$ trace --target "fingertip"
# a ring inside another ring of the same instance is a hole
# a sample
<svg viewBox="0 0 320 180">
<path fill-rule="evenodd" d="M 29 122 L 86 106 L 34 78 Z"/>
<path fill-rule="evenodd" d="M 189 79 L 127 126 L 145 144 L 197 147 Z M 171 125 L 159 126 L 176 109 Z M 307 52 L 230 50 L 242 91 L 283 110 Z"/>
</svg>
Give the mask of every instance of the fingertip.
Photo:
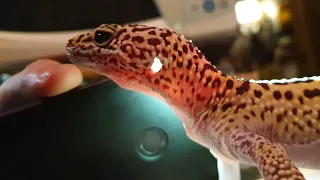
<svg viewBox="0 0 320 180">
<path fill-rule="evenodd" d="M 50 72 L 50 76 L 46 81 L 43 86 L 42 91 L 39 91 L 38 94 L 40 96 L 49 97 L 58 95 L 64 93 L 73 89 L 77 87 L 81 84 L 83 80 L 83 76 L 79 68 L 78 69 L 75 65 L 69 64 L 61 64 Z"/>
</svg>

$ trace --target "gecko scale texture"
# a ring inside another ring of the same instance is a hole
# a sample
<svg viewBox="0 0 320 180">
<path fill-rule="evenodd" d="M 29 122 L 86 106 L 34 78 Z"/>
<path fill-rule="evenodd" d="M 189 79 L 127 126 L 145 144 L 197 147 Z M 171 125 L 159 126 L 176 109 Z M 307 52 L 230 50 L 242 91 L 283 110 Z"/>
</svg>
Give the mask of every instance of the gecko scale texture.
<svg viewBox="0 0 320 180">
<path fill-rule="evenodd" d="M 220 158 L 256 166 L 265 180 L 301 180 L 306 179 L 297 168 L 301 167 L 315 169 L 320 169 L 320 90 L 319 77 L 300 78 L 264 81 L 241 79 L 225 75 L 207 60 L 197 47 L 183 36 L 165 28 L 151 27 L 143 25 L 129 25 L 103 24 L 91 32 L 79 35 L 69 40 L 67 44 L 68 55 L 71 62 L 79 66 L 90 69 L 106 76 L 123 88 L 156 97 L 165 102 L 174 110 L 183 122 L 188 138 L 213 151 Z M 162 63 L 159 71 L 152 68 L 156 59 Z"/>
</svg>

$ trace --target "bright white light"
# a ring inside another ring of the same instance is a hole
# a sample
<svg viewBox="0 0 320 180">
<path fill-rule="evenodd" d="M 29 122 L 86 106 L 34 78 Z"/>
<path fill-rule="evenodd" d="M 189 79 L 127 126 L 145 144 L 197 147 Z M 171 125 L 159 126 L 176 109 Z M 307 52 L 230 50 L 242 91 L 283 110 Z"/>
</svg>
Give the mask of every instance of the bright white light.
<svg viewBox="0 0 320 180">
<path fill-rule="evenodd" d="M 163 64 L 161 63 L 159 58 L 155 57 L 153 63 L 151 67 L 151 70 L 155 73 L 159 72 L 161 69 Z"/>
<path fill-rule="evenodd" d="M 271 18 L 277 18 L 278 16 L 279 10 L 277 4 L 275 2 L 268 0 L 268 1 L 266 0 L 261 3 L 261 7 L 266 14 Z"/>
<path fill-rule="evenodd" d="M 235 7 L 236 17 L 239 24 L 247 24 L 257 22 L 261 19 L 263 12 L 261 7 L 258 1 L 256 0 L 247 0 L 245 1 L 240 1 L 236 3 Z"/>
</svg>

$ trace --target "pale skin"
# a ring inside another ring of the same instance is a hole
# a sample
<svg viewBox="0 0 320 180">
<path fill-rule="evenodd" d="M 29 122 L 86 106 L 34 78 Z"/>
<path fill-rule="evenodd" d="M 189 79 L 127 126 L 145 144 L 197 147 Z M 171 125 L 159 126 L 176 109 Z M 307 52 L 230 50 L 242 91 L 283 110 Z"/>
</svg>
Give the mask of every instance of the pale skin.
<svg viewBox="0 0 320 180">
<path fill-rule="evenodd" d="M 209 149 L 218 160 L 218 166 L 220 179 L 227 180 L 239 180 L 239 162 L 257 167 L 265 180 L 306 180 L 305 176 L 301 173 L 298 167 L 314 169 L 320 169 L 320 85 L 318 77 L 271 81 L 257 81 L 240 79 L 226 75 L 209 62 L 204 55 L 186 38 L 168 29 L 138 25 L 103 24 L 93 31 L 86 34 L 80 34 L 69 41 L 67 47 L 69 59 L 76 65 L 89 69 L 106 76 L 123 88 L 153 96 L 167 103 L 177 114 L 183 122 L 187 136 L 192 140 Z M 160 69 L 156 70 L 152 67 L 157 58 L 161 63 Z"/>
<path fill-rule="evenodd" d="M 7 80 L 0 86 L 0 114 L 5 113 L 12 109 L 17 108 L 24 104 L 29 103 L 43 97 L 52 97 L 66 92 L 80 85 L 83 79 L 82 74 L 80 70 L 77 66 L 70 64 L 62 64 L 54 60 L 48 59 L 40 59 L 30 64 L 24 69 L 20 72 L 12 76 Z"/>
</svg>

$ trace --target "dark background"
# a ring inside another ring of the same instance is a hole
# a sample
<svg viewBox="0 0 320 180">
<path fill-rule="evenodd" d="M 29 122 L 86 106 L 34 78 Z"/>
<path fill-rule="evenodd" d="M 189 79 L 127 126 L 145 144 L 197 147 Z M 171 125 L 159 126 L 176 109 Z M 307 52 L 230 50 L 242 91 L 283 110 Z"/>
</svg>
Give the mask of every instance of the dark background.
<svg viewBox="0 0 320 180">
<path fill-rule="evenodd" d="M 1 3 L 0 10 L 0 28 L 5 30 L 24 31 L 49 31 L 70 30 L 96 27 L 98 25 L 104 23 L 116 23 L 120 24 L 130 22 L 137 21 L 160 16 L 159 12 L 155 4 L 152 0 L 68 0 L 64 1 L 46 0 L 30 0 L 26 1 L 20 0 L 18 1 L 7 1 Z"/>
</svg>

